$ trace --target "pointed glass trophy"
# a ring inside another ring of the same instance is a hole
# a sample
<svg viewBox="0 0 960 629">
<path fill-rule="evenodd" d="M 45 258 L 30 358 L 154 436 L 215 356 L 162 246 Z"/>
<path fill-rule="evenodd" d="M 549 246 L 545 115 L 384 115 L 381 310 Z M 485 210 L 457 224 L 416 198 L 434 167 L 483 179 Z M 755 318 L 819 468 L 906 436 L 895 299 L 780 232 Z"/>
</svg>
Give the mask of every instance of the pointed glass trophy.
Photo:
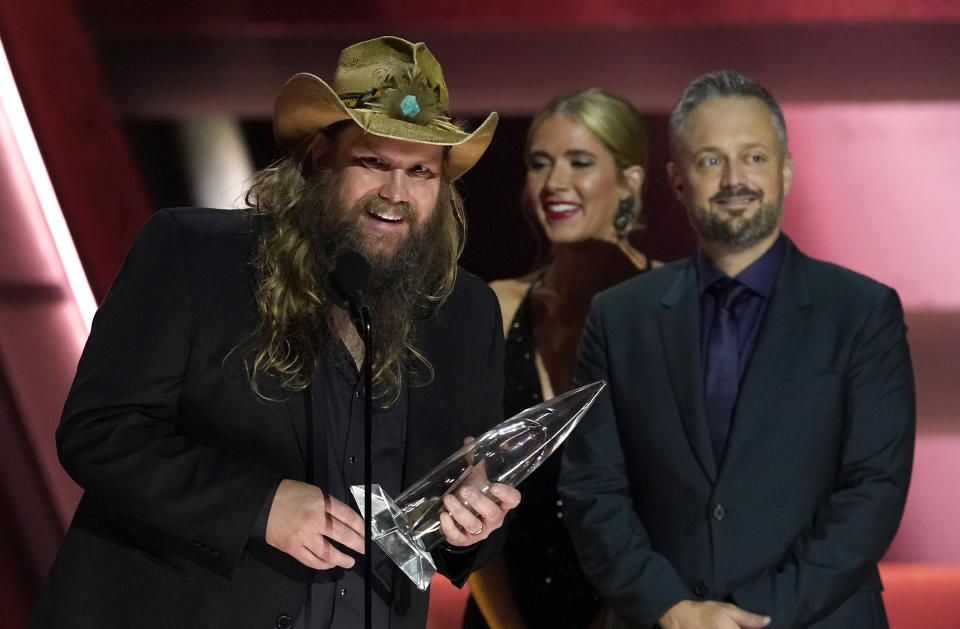
<svg viewBox="0 0 960 629">
<path fill-rule="evenodd" d="M 525 410 L 497 425 L 453 454 L 393 500 L 378 484 L 371 485 L 372 523 L 372 538 L 421 590 L 427 589 L 437 569 L 429 551 L 443 539 L 438 516 L 444 511 L 442 497 L 464 486 L 486 493 L 491 483 L 499 483 L 515 487 L 530 474 L 559 447 L 593 403 L 607 383 L 599 381 L 575 389 Z M 365 493 L 363 485 L 353 485 L 350 489 L 363 514 Z"/>
</svg>

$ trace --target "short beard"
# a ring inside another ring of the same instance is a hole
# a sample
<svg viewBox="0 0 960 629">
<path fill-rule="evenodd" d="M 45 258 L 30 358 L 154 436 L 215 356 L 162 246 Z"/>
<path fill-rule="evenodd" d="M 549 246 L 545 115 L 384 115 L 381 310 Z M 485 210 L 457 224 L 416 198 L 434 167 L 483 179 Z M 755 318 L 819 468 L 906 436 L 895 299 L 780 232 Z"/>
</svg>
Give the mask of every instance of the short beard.
<svg viewBox="0 0 960 629">
<path fill-rule="evenodd" d="M 773 233 L 779 226 L 783 211 L 783 193 L 779 193 L 777 199 L 765 203 L 761 191 L 740 188 L 734 191 L 723 191 L 714 197 L 753 194 L 758 196 L 760 206 L 752 216 L 742 219 L 726 219 L 708 209 L 692 203 L 687 205 L 687 216 L 694 230 L 702 240 L 720 244 L 734 250 L 745 250 L 762 241 Z"/>
<path fill-rule="evenodd" d="M 428 218 L 411 223 L 410 229 L 402 241 L 396 243 L 392 252 L 370 254 L 368 238 L 362 232 L 358 223 L 368 207 L 383 202 L 377 197 L 364 197 L 350 211 L 343 207 L 339 194 L 339 182 L 335 173 L 324 169 L 312 177 L 314 181 L 297 206 L 301 226 L 309 241 L 317 287 L 324 287 L 340 255 L 348 250 L 362 253 L 371 265 L 370 280 L 365 292 L 371 315 L 372 355 L 375 372 L 386 369 L 393 373 L 384 378 L 375 378 L 374 395 L 382 406 L 389 406 L 398 398 L 403 375 L 410 367 L 415 320 L 428 316 L 430 304 L 424 297 L 434 293 L 437 279 L 445 274 L 446 260 L 438 251 L 443 227 L 443 207 L 436 207 Z M 342 350 L 338 331 L 330 314 L 332 305 L 327 301 L 323 306 L 317 318 L 319 345 L 318 352 L 325 355 Z M 408 206 L 394 208 L 401 212 L 405 220 L 414 221 L 417 212 Z"/>
</svg>

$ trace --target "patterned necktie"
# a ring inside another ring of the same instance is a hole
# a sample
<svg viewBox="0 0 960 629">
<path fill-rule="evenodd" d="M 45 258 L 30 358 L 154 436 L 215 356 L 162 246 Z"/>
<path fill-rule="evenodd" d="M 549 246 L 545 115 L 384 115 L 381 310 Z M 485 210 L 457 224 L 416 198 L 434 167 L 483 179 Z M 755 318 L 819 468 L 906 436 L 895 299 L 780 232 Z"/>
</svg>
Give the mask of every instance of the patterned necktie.
<svg viewBox="0 0 960 629">
<path fill-rule="evenodd" d="M 736 304 L 747 294 L 748 288 L 735 280 L 727 278 L 717 282 L 709 288 L 715 299 L 716 305 L 707 343 L 704 386 L 704 399 L 710 437 L 717 464 L 721 462 L 731 424 L 733 410 L 739 387 L 739 354 L 738 323 L 735 311 Z"/>
</svg>

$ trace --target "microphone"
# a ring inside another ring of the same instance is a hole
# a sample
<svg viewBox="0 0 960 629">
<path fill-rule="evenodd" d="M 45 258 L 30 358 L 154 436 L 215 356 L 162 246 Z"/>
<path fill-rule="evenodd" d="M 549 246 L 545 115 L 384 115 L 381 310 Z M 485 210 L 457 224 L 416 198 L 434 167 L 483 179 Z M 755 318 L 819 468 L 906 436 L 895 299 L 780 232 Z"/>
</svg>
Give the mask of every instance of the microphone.
<svg viewBox="0 0 960 629">
<path fill-rule="evenodd" d="M 348 306 L 352 309 L 365 305 L 365 292 L 371 275 L 371 266 L 364 256 L 354 250 L 346 250 L 337 257 L 334 269 L 327 278 L 326 289 L 327 295 L 338 305 L 342 307 Z"/>
<path fill-rule="evenodd" d="M 367 334 L 370 323 L 370 311 L 366 304 L 365 293 L 370 280 L 371 266 L 364 256 L 354 250 L 348 250 L 343 252 L 337 257 L 334 269 L 327 277 L 325 287 L 326 293 L 333 303 L 350 311 L 353 324 L 370 352 Z"/>
</svg>

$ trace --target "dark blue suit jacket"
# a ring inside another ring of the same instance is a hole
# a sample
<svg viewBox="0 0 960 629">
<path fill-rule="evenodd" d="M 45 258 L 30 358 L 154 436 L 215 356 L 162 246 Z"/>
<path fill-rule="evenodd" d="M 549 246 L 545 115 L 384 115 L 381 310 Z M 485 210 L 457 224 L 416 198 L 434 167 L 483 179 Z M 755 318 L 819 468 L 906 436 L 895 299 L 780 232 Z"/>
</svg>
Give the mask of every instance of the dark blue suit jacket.
<svg viewBox="0 0 960 629">
<path fill-rule="evenodd" d="M 85 492 L 40 600 L 31 627 L 108 629 L 112 627 L 226 629 L 287 626 L 303 605 L 309 570 L 283 553 L 251 537 L 258 514 L 280 479 L 306 479 L 304 397 L 267 382 L 266 393 L 279 401 L 266 402 L 253 396 L 237 346 L 254 328 L 256 315 L 252 293 L 256 278 L 249 264 L 257 241 L 257 223 L 244 211 L 182 209 L 158 212 L 141 231 L 95 319 L 57 435 L 61 462 Z M 429 318 L 418 323 L 418 347 L 435 368 L 430 385 L 410 387 L 402 485 L 409 485 L 461 446 L 465 435 L 478 435 L 502 419 L 503 341 L 500 311 L 492 291 L 479 279 L 461 270 L 452 294 Z M 424 627 L 428 599 L 397 570 L 391 627 Z M 464 553 L 435 553 L 440 569 L 461 582 L 487 543 Z"/>
<path fill-rule="evenodd" d="M 702 401 L 697 283 L 692 259 L 670 264 L 610 289 L 596 298 L 582 336 L 578 381 L 607 380 L 610 385 L 567 442 L 560 485 L 567 522 L 586 573 L 629 626 L 649 627 L 679 599 L 731 601 L 749 611 L 772 615 L 772 627 L 871 628 L 886 626 L 876 565 L 896 533 L 905 501 L 912 462 L 915 416 L 914 384 L 900 301 L 894 291 L 854 272 L 804 256 L 790 243 L 742 382 L 722 467 L 714 462 Z"/>
</svg>

